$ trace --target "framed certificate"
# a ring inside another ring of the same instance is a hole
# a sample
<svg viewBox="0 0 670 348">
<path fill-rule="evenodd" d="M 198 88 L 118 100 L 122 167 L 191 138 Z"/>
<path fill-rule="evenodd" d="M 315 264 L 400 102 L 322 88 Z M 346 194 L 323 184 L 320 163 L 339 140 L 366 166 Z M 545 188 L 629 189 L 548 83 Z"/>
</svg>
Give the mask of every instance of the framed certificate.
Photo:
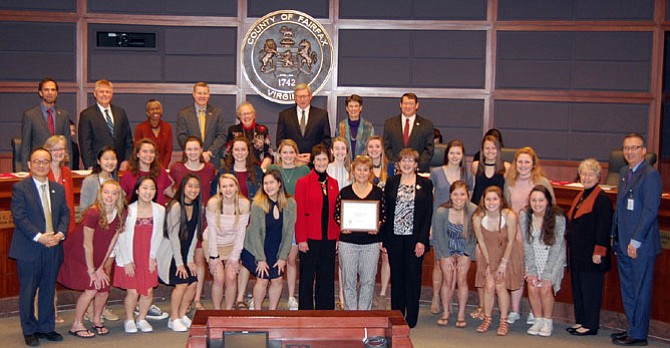
<svg viewBox="0 0 670 348">
<path fill-rule="evenodd" d="M 356 232 L 366 232 L 373 231 L 377 232 L 379 228 L 379 201 L 369 200 L 341 200 L 341 229 Z"/>
</svg>

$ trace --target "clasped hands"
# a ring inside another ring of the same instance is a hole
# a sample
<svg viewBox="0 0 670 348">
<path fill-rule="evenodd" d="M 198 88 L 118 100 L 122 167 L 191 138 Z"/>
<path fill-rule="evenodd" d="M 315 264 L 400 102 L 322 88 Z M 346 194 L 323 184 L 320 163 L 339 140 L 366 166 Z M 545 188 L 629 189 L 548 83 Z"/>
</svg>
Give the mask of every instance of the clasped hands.
<svg viewBox="0 0 670 348">
<path fill-rule="evenodd" d="M 50 248 L 56 246 L 60 243 L 61 240 L 63 240 L 64 236 L 61 232 L 56 233 L 54 232 L 46 232 L 42 233 L 38 240 L 38 242 L 46 247 Z"/>
</svg>

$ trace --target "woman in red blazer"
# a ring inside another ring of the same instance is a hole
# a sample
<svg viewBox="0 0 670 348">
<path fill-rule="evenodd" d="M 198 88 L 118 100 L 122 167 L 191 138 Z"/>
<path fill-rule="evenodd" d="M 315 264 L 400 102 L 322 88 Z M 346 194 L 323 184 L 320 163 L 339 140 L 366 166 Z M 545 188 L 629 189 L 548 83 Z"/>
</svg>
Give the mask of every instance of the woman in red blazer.
<svg viewBox="0 0 670 348">
<path fill-rule="evenodd" d="M 326 171 L 329 161 L 329 151 L 324 145 L 320 144 L 313 147 L 310 159 L 315 168 L 307 175 L 296 182 L 295 197 L 297 204 L 296 239 L 300 254 L 299 310 L 334 310 L 334 269 L 336 245 L 340 230 L 334 218 L 334 214 L 337 196 L 339 191 L 337 180 L 327 175 Z M 318 290 L 315 295 L 314 289 Z"/>
</svg>

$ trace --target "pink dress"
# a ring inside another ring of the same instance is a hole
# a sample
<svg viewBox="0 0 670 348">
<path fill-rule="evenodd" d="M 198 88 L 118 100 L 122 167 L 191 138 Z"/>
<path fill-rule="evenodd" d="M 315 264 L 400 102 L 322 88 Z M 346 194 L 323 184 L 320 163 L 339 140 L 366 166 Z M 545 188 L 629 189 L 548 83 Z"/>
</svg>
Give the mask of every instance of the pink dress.
<svg viewBox="0 0 670 348">
<path fill-rule="evenodd" d="M 93 262 L 96 269 L 101 265 L 118 227 L 120 219 L 118 215 L 110 222 L 107 228 L 103 228 L 99 226 L 99 221 L 100 213 L 96 207 L 92 207 L 86 210 L 83 219 L 67 237 L 63 243 L 64 259 L 58 277 L 58 282 L 68 288 L 81 291 L 86 290 L 95 290 L 95 287 L 90 285 L 90 280 L 86 263 L 85 254 L 83 246 L 84 242 L 84 235 L 83 230 L 85 226 L 94 229 L 93 246 Z M 101 292 L 108 292 L 110 287 L 106 287 L 97 290 Z"/>
<path fill-rule="evenodd" d="M 136 289 L 140 295 L 148 295 L 148 289 L 158 286 L 157 268 L 152 272 L 149 271 L 150 248 L 153 225 L 153 218 L 138 218 L 135 223 L 133 242 L 133 261 L 135 265 L 135 276 L 131 277 L 127 276 L 123 267 L 116 265 L 115 268 L 113 285 L 125 289 Z"/>
<path fill-rule="evenodd" d="M 483 225 L 481 228 L 483 237 L 489 256 L 489 268 L 492 273 L 495 273 L 499 266 L 504 254 L 505 249 L 509 240 L 507 234 L 507 224 L 498 231 L 493 231 L 487 230 Z M 505 278 L 504 282 L 508 290 L 516 290 L 520 288 L 523 275 L 523 270 L 522 265 L 517 264 L 518 258 L 513 256 L 523 251 L 519 249 L 518 244 L 514 242 L 510 257 L 509 263 L 506 269 Z M 484 287 L 486 280 L 486 265 L 483 256 L 478 260 L 475 283 L 475 287 Z"/>
</svg>

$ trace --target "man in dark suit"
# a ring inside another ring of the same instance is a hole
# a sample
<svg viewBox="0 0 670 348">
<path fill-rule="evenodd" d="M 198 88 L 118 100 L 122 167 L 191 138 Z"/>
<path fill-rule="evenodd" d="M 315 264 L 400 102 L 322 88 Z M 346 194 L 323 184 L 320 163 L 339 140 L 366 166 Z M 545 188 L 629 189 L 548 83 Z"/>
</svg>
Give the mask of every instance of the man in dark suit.
<svg viewBox="0 0 670 348">
<path fill-rule="evenodd" d="M 327 111 L 311 105 L 311 101 L 313 97 L 311 89 L 308 84 L 297 84 L 294 90 L 294 94 L 296 105 L 280 112 L 277 127 L 276 138 L 277 145 L 284 139 L 292 139 L 298 144 L 299 153 L 297 159 L 304 164 L 310 163 L 310 154 L 313 146 L 322 143 L 327 147 L 330 147 L 331 141 L 331 132 L 328 113 Z"/>
<path fill-rule="evenodd" d="M 207 82 L 197 82 L 194 86 L 193 92 L 194 104 L 183 108 L 178 111 L 177 120 L 177 136 L 180 147 L 184 149 L 186 139 L 190 136 L 197 136 L 203 141 L 203 156 L 205 160 L 210 162 L 217 168 L 221 167 L 221 160 L 225 155 L 223 152 L 226 139 L 226 129 L 224 123 L 223 113 L 220 108 L 209 104 L 210 96 L 210 90 Z"/>
<path fill-rule="evenodd" d="M 30 170 L 31 176 L 15 184 L 12 189 L 11 210 L 15 225 L 9 253 L 10 258 L 16 259 L 20 286 L 19 293 L 19 313 L 25 343 L 29 346 L 39 346 L 39 337 L 51 341 L 62 341 L 62 336 L 55 331 L 55 320 L 54 299 L 56 279 L 63 257 L 62 241 L 65 237 L 69 223 L 69 211 L 65 199 L 65 190 L 60 184 L 47 180 L 50 169 L 51 154 L 43 148 L 36 148 L 30 155 L 28 166 Z M 34 300 L 38 289 L 38 319 L 34 314 Z"/>
<path fill-rule="evenodd" d="M 650 319 L 650 310 L 652 295 L 653 270 L 656 256 L 662 252 L 657 217 L 661 200 L 662 184 L 660 173 L 645 160 L 646 150 L 643 137 L 639 134 L 632 133 L 625 136 L 623 143 L 623 153 L 628 165 L 621 169 L 612 230 L 613 249 L 617 256 L 623 305 L 628 324 L 628 331 L 611 334 L 613 344 L 628 346 L 646 346 Z"/>
<path fill-rule="evenodd" d="M 113 84 L 107 80 L 99 80 L 95 82 L 94 95 L 97 103 L 80 112 L 79 129 L 79 145 L 84 167 L 90 170 L 96 163 L 96 157 L 100 149 L 107 145 L 116 149 L 120 170 L 127 170 L 128 164 L 133 148 L 133 140 L 132 133 L 125 110 L 119 106 L 110 104 L 113 97 Z"/>
<path fill-rule="evenodd" d="M 429 172 L 430 168 L 430 161 L 433 155 L 434 145 L 433 122 L 416 114 L 419 107 L 418 97 L 413 93 L 405 93 L 401 98 L 400 107 L 401 115 L 392 117 L 386 120 L 384 124 L 383 138 L 385 147 L 385 154 L 388 160 L 392 162 L 397 162 L 399 152 L 405 148 L 412 148 L 418 151 L 420 158 L 418 168 L 420 172 Z"/>
<path fill-rule="evenodd" d="M 50 78 L 43 78 L 38 85 L 38 93 L 41 100 L 40 104 L 23 112 L 21 124 L 21 154 L 22 170 L 27 171 L 28 167 L 27 165 L 31 151 L 38 147 L 42 147 L 47 139 L 53 135 L 62 135 L 66 137 L 66 144 L 71 144 L 71 135 L 69 126 L 71 121 L 69 112 L 61 108 L 56 106 L 58 91 L 58 86 L 56 81 Z M 72 158 L 72 149 L 68 147 L 68 154 L 70 158 L 70 167 L 76 161 L 78 164 L 79 158 Z"/>
</svg>

